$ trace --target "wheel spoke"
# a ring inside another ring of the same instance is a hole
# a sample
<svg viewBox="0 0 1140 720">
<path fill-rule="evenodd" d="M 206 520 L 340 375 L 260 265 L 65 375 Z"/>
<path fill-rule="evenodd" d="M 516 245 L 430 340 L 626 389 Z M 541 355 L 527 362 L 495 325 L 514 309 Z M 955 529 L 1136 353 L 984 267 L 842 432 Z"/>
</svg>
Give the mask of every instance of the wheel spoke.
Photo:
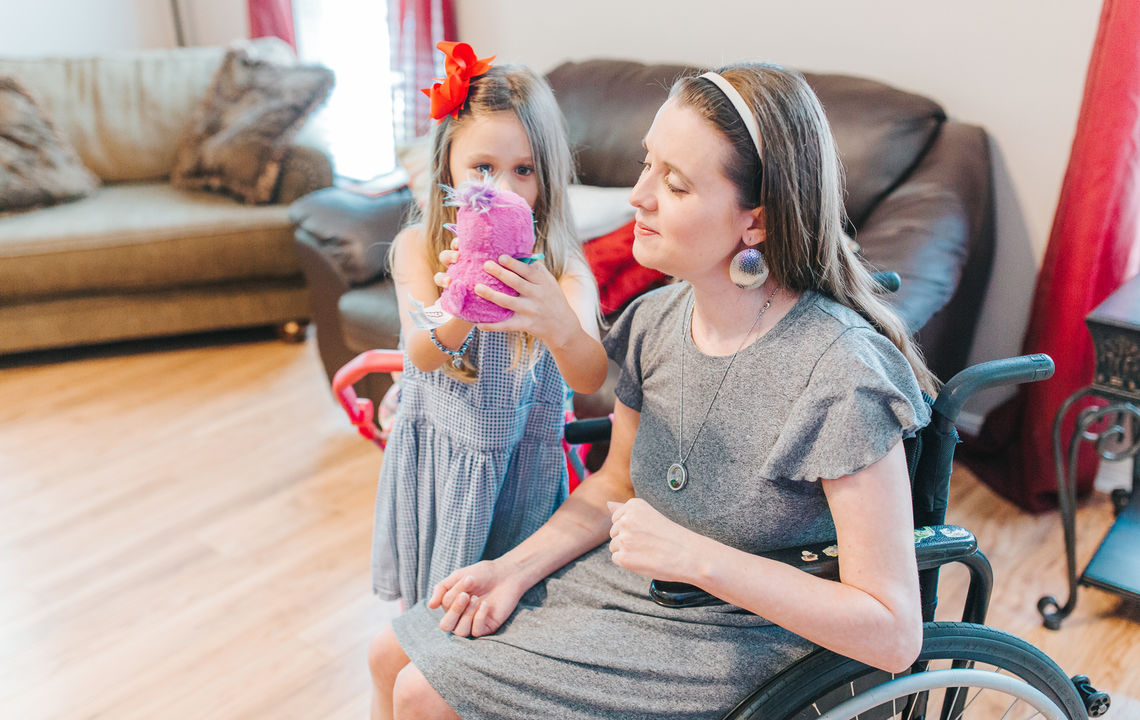
<svg viewBox="0 0 1140 720">
<path fill-rule="evenodd" d="M 968 699 L 954 720 L 959 720 L 964 716 L 966 711 L 975 700 L 984 692 L 985 688 L 980 688 L 976 694 L 971 698 L 969 698 L 969 689 L 957 687 L 953 689 L 955 694 L 954 701 L 956 702 L 959 691 L 965 690 Z"/>
<path fill-rule="evenodd" d="M 907 716 L 906 720 L 912 720 L 915 711 L 919 704 L 918 699 L 918 694 L 910 697 L 908 701 L 911 706 L 907 712 Z"/>
</svg>

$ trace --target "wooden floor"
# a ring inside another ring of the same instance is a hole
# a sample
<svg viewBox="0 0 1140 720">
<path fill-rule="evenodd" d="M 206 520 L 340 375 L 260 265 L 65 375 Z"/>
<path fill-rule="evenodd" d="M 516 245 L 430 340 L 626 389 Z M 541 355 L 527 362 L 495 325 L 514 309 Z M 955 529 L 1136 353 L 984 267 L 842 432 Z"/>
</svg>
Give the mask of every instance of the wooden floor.
<svg viewBox="0 0 1140 720">
<path fill-rule="evenodd" d="M 331 399 L 311 340 L 301 345 L 230 338 L 202 347 L 94 354 L 0 368 L 0 717 L 21 720 L 47 718 L 305 718 L 365 718 L 367 711 L 366 642 L 397 609 L 370 597 L 368 563 L 374 493 L 381 452 L 352 433 Z M 1058 633 L 1042 629 L 1033 605 L 1042 593 L 1065 594 L 1060 526 L 1055 514 L 1023 515 L 961 471 L 956 474 L 951 519 L 974 530 L 995 567 L 997 581 L 990 622 L 1039 644 L 1070 673 L 1083 672 L 1115 696 L 1109 719 L 1140 718 L 1140 609 L 1105 593 L 1084 588 L 1076 612 Z M 1102 496 L 1080 509 L 1080 556 L 1083 563 L 1112 519 L 1109 503 Z M 960 596 L 964 572 L 944 574 L 944 611 Z"/>
</svg>

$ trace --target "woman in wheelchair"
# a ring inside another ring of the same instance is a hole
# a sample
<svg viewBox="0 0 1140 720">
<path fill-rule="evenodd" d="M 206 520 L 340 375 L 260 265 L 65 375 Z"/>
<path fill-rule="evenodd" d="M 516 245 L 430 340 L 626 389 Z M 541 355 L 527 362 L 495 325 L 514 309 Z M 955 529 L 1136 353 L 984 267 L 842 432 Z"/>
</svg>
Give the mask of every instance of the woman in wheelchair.
<svg viewBox="0 0 1140 720">
<path fill-rule="evenodd" d="M 802 76 L 770 65 L 744 64 L 677 81 L 646 136 L 644 170 L 630 197 L 637 210 L 635 258 L 682 281 L 638 298 L 624 313 L 604 340 L 608 355 L 621 366 L 610 452 L 603 467 L 579 487 L 544 526 L 506 555 L 456 571 L 372 642 L 373 717 L 720 718 L 754 688 L 818 645 L 887 671 L 902 671 L 915 660 L 923 641 L 907 467 L 901 444 L 931 417 L 921 394 L 935 383 L 898 319 L 877 296 L 872 278 L 842 241 L 841 168 L 824 112 Z M 808 544 L 838 537 L 840 581 L 826 580 L 754 554 L 770 549 Z M 693 584 L 725 602 L 693 607 L 665 607 L 649 597 L 650 580 Z"/>
</svg>

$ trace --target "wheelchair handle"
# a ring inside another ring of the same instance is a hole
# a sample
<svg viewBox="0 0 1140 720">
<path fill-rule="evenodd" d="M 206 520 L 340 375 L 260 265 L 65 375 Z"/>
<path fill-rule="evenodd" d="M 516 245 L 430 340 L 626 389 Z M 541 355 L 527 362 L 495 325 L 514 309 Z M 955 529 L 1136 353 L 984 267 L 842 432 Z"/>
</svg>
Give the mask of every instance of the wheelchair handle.
<svg viewBox="0 0 1140 720">
<path fill-rule="evenodd" d="M 380 430 L 376 425 L 373 418 L 374 407 L 372 401 L 366 398 L 358 398 L 352 386 L 356 382 L 367 375 L 376 372 L 391 373 L 401 371 L 403 367 L 403 353 L 398 350 L 371 350 L 360 354 L 343 366 L 335 373 L 331 389 L 360 435 L 383 448 L 383 442 L 380 436 Z"/>
<path fill-rule="evenodd" d="M 966 400 L 976 391 L 995 386 L 1027 383 L 1048 379 L 1053 375 L 1055 368 L 1052 358 L 1042 353 L 1037 353 L 985 362 L 969 367 L 953 376 L 943 387 L 933 405 L 933 410 L 949 424 L 955 423 Z"/>
</svg>

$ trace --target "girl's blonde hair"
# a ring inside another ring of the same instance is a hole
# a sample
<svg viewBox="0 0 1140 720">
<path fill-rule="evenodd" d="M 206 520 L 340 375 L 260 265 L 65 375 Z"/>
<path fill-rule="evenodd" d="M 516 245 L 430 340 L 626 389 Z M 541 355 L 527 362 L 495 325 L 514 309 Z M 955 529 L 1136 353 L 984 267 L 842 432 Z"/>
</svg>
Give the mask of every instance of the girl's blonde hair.
<svg viewBox="0 0 1140 720">
<path fill-rule="evenodd" d="M 933 394 L 939 385 L 898 315 L 878 296 L 878 285 L 865 266 L 843 240 L 842 167 L 824 110 L 803 76 L 774 65 L 744 62 L 717 70 L 745 98 L 758 124 L 762 150 L 761 159 L 743 121 L 725 94 L 709 80 L 686 76 L 675 81 L 669 95 L 694 110 L 727 137 L 733 149 L 725 168 L 726 176 L 737 186 L 740 208 L 765 207 L 765 241 L 761 247 L 770 272 L 782 286 L 797 291 L 815 290 L 855 310 L 897 347 L 907 359 L 923 389 Z"/>
<path fill-rule="evenodd" d="M 530 69 L 522 66 L 498 65 L 471 81 L 468 97 L 457 119 L 447 115 L 436 127 L 433 136 L 431 162 L 431 184 L 423 216 L 428 260 L 436 273 L 445 269 L 439 258 L 440 252 L 449 248 L 454 235 L 443 225 L 455 222 L 456 208 L 445 204 L 443 186 L 453 187 L 468 178 L 452 176 L 449 159 L 456 135 L 471 119 L 497 112 L 510 111 L 518 118 L 529 140 L 538 190 L 534 207 L 536 246 L 534 252 L 545 254 L 544 264 L 556 278 L 560 279 L 576 259 L 583 268 L 586 260 L 576 239 L 568 207 L 567 188 L 574 179 L 573 163 L 562 114 L 548 83 Z M 525 333 L 516 333 L 513 354 L 516 364 L 521 361 L 538 362 L 537 339 Z M 477 378 L 477 368 L 465 357 L 464 367 L 457 371 L 449 363 L 442 366 L 445 373 L 467 382 Z"/>
</svg>

